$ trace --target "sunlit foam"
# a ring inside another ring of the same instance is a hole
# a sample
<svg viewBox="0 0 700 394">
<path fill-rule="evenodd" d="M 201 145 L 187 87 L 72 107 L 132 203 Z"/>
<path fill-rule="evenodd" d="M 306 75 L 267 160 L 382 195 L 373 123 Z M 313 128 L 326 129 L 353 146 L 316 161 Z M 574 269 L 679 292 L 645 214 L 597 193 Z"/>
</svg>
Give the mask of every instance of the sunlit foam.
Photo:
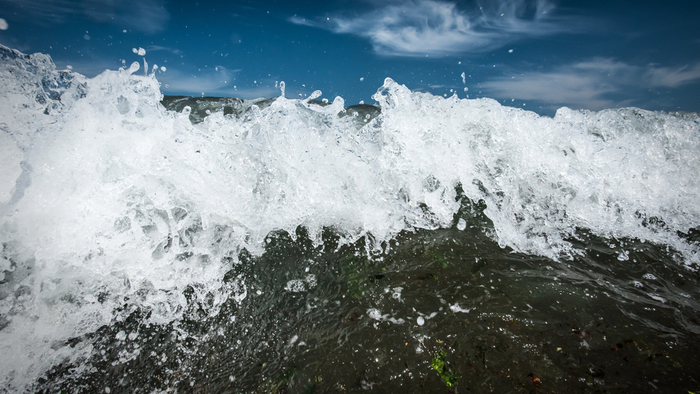
<svg viewBox="0 0 700 394">
<path fill-rule="evenodd" d="M 62 357 L 80 357 L 52 344 L 93 330 L 120 316 L 116 308 L 126 300 L 152 312 L 150 319 L 159 323 L 177 319 L 185 302 L 182 290 L 193 283 L 196 297 L 215 294 L 211 314 L 225 297 L 246 298 L 246 283 L 222 286 L 221 278 L 244 248 L 253 253 L 262 253 L 268 233 L 305 226 L 317 244 L 323 227 L 334 227 L 348 242 L 370 233 L 375 246 L 404 230 L 467 226 L 463 218 L 454 217 L 460 207 L 458 185 L 471 201 L 484 200 L 496 241 L 515 250 L 564 260 L 573 252 L 568 240 L 580 228 L 605 237 L 631 237 L 666 244 L 680 251 L 680 263 L 697 263 L 697 248 L 677 235 L 697 225 L 700 217 L 698 191 L 698 115 L 677 115 L 631 109 L 590 112 L 561 108 L 553 119 L 502 105 L 491 99 L 470 100 L 419 93 L 388 79 L 373 97 L 381 107 L 381 115 L 363 123 L 343 114 L 345 103 L 340 96 L 327 106 L 281 97 L 265 107 L 250 104 L 242 116 L 214 113 L 194 126 L 186 113 L 167 112 L 160 104 L 162 96 L 155 75 L 138 76 L 139 62 L 121 71 L 107 71 L 90 80 L 73 73 L 71 83 L 64 83 L 46 54 L 28 57 L 3 58 L 0 75 L 4 88 L 1 94 L 0 177 L 2 259 L 0 265 L 6 275 L 0 309 L 11 320 L 0 333 L 3 354 L 27 354 L 23 361 L 0 360 L 0 373 L 7 387 L 21 388 Z M 303 291 L 316 283 L 308 278 L 289 282 L 288 291 Z"/>
</svg>

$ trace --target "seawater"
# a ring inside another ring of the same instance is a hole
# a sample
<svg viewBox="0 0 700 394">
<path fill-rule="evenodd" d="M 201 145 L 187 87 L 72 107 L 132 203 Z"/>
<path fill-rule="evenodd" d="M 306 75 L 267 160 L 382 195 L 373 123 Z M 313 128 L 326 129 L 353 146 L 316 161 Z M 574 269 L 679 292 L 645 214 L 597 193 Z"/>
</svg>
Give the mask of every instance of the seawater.
<svg viewBox="0 0 700 394">
<path fill-rule="evenodd" d="M 0 352 L 0 380 L 3 392 L 343 392 L 407 390 L 413 392 L 494 392 L 698 391 L 698 283 L 700 204 L 700 117 L 694 113 L 666 113 L 627 108 L 596 112 L 559 109 L 553 119 L 502 105 L 491 99 L 445 98 L 413 91 L 388 78 L 373 97 L 379 105 L 347 107 L 340 96 L 325 106 L 313 101 L 321 92 L 302 100 L 279 98 L 259 100 L 163 98 L 156 77 L 136 64 L 90 78 L 56 68 L 47 54 L 26 55 L 0 47 L 0 242 Z"/>
</svg>

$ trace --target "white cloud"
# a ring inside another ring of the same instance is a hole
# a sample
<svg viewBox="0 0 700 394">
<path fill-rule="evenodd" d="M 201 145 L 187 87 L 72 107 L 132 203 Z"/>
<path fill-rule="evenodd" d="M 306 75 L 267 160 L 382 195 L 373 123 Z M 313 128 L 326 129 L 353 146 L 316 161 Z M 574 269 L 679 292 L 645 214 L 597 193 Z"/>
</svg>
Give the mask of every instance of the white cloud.
<svg viewBox="0 0 700 394">
<path fill-rule="evenodd" d="M 84 0 L 82 3 L 84 13 L 93 20 L 100 22 L 110 22 L 119 26 L 125 26 L 148 33 L 155 33 L 164 30 L 170 17 L 169 13 L 165 9 L 163 0 Z"/>
<path fill-rule="evenodd" d="M 179 49 L 174 48 L 155 45 L 151 45 L 147 46 L 147 52 L 160 51 L 166 51 L 176 55 L 181 55 L 182 51 Z"/>
<path fill-rule="evenodd" d="M 646 76 L 653 87 L 667 87 L 674 88 L 684 84 L 694 83 L 700 80 L 700 63 L 695 63 L 697 64 L 673 68 L 658 68 L 652 67 L 647 71 Z"/>
<path fill-rule="evenodd" d="M 0 0 L 0 4 L 13 8 L 16 14 L 33 22 L 45 24 L 63 23 L 72 18 L 79 16 L 86 17 L 94 21 L 114 24 L 120 27 L 125 27 L 148 33 L 154 33 L 164 30 L 170 17 L 164 5 L 164 0 L 53 0 L 49 1 L 43 0 Z"/>
<path fill-rule="evenodd" d="M 264 79 L 258 79 L 252 86 L 249 81 L 244 85 L 238 76 L 242 69 L 230 69 L 224 66 L 218 65 L 191 72 L 182 71 L 175 66 L 160 63 L 151 57 L 148 62 L 148 74 L 154 73 L 153 66 L 158 63 L 159 68 L 155 72 L 156 77 L 160 83 L 163 94 L 176 95 L 200 96 L 203 92 L 205 96 L 234 97 L 245 99 L 266 98 L 279 96 L 280 90 L 276 85 L 275 76 Z M 116 70 L 120 67 L 128 68 L 134 59 L 142 66 L 136 74 L 142 75 L 144 71 L 142 61 L 135 55 L 128 58 L 124 65 L 119 61 L 100 59 L 83 59 L 72 61 L 57 59 L 56 62 L 58 69 L 65 69 L 68 65 L 75 71 L 90 78 L 107 70 Z M 287 88 L 287 96 L 296 95 L 295 89 Z M 165 65 L 168 71 L 162 71 L 159 67 Z M 168 50 L 168 48 L 159 48 L 163 50 Z"/>
<path fill-rule="evenodd" d="M 161 84 L 161 89 L 164 94 L 180 94 L 196 96 L 203 94 L 207 96 L 230 96 L 245 99 L 266 98 L 280 96 L 280 91 L 272 79 L 258 80 L 254 85 L 241 85 L 233 78 L 242 70 L 238 69 L 231 70 L 221 66 L 214 67 L 216 68 L 199 71 L 195 74 L 186 73 L 169 67 L 166 72 L 157 73 L 157 78 Z"/>
<path fill-rule="evenodd" d="M 314 27 L 317 27 L 315 23 L 304 18 L 295 15 L 289 18 L 290 23 L 291 22 L 298 25 L 302 25 Z"/>
<path fill-rule="evenodd" d="M 57 69 L 61 70 L 69 68 L 76 72 L 88 77 L 93 77 L 107 70 L 116 70 L 120 67 L 122 67 L 122 63 L 116 59 L 94 58 L 75 58 L 68 60 L 61 57 L 53 59 Z M 127 63 L 127 69 L 129 63 Z"/>
<path fill-rule="evenodd" d="M 567 65 L 558 66 L 549 71 L 514 73 L 481 83 L 480 88 L 489 96 L 499 98 L 512 98 L 520 100 L 533 100 L 576 108 L 596 109 L 633 105 L 634 101 L 630 99 L 620 100 L 615 97 L 629 97 L 637 91 L 653 88 L 675 88 L 682 85 L 700 82 L 700 63 L 678 67 L 636 66 L 606 58 L 597 58 L 586 61 Z"/>
<path fill-rule="evenodd" d="M 292 23 L 329 29 L 334 32 L 352 34 L 368 38 L 372 43 L 375 51 L 379 54 L 393 56 L 438 56 L 469 52 L 481 52 L 498 48 L 518 39 L 573 31 L 573 25 L 566 20 L 553 15 L 554 6 L 547 0 L 530 1 L 522 0 L 496 0 L 484 3 L 480 7 L 467 11 L 460 9 L 455 3 L 436 0 L 413 0 L 387 5 L 368 13 L 352 17 L 335 16 L 313 21 L 296 16 L 289 19 Z"/>
<path fill-rule="evenodd" d="M 158 73 L 157 77 L 161 84 L 161 89 L 165 93 L 172 92 L 196 95 L 203 93 L 208 96 L 227 95 L 235 95 L 236 89 L 236 84 L 232 77 L 241 70 L 230 70 L 222 66 L 216 66 L 216 68 L 199 71 L 195 74 L 186 73 L 173 68 L 168 68 L 166 72 Z"/>
<path fill-rule="evenodd" d="M 9 9 L 14 8 L 15 14 L 19 17 L 26 17 L 38 22 L 64 22 L 66 18 L 69 14 L 74 14 L 79 8 L 78 2 L 74 0 L 57 0 L 53 1 L 31 0 L 0 0 L 0 4 L 5 8 Z"/>
</svg>

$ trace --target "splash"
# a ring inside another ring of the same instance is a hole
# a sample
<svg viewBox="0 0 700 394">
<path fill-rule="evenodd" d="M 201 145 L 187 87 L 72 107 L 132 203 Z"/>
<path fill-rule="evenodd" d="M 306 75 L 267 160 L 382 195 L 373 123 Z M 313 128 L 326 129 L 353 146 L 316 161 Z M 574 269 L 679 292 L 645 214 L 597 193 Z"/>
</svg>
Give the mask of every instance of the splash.
<svg viewBox="0 0 700 394">
<path fill-rule="evenodd" d="M 502 247 L 564 261 L 577 252 L 570 245 L 581 229 L 605 238 L 634 238 L 668 246 L 677 252 L 679 264 L 698 264 L 697 245 L 692 238 L 700 218 L 699 152 L 700 119 L 697 114 L 651 112 L 632 108 L 595 112 L 560 109 L 553 119 L 502 105 L 491 99 L 444 98 L 412 91 L 388 78 L 373 97 L 382 111 L 350 111 L 340 96 L 328 105 L 282 97 L 264 101 L 230 101 L 236 110 L 211 112 L 198 123 L 190 122 L 191 106 L 175 113 L 162 107 L 159 84 L 154 75 L 137 75 L 138 63 L 125 70 L 107 71 L 92 79 L 67 71 L 58 71 L 46 54 L 25 55 L 3 47 L 0 51 L 0 80 L 5 87 L 0 96 L 0 177 L 0 238 L 2 242 L 0 295 L 0 346 L 4 354 L 26 354 L 25 359 L 0 361 L 0 374 L 6 387 L 20 390 L 49 368 L 68 359 L 74 362 L 91 351 L 89 344 L 72 349 L 58 344 L 125 317 L 136 308 L 149 311 L 149 323 L 176 322 L 186 305 L 185 289 L 208 305 L 207 313 L 214 316 L 225 299 L 245 300 L 249 288 L 241 278 L 223 283 L 224 274 L 239 262 L 240 252 L 262 253 L 271 232 L 283 230 L 291 234 L 301 225 L 315 244 L 322 243 L 322 230 L 332 227 L 346 244 L 367 236 L 369 252 L 403 231 L 469 226 L 464 216 L 465 203 L 481 206 L 490 224 L 486 230 Z M 290 293 L 313 287 L 308 277 L 289 284 Z"/>
</svg>

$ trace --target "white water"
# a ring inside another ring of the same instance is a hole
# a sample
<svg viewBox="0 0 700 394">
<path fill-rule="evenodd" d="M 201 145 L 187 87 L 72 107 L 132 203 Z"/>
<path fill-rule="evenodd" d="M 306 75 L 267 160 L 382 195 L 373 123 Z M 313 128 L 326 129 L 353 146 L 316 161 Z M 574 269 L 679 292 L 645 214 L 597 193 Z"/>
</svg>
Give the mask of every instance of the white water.
<svg viewBox="0 0 700 394">
<path fill-rule="evenodd" d="M 122 316 L 115 309 L 126 302 L 152 310 L 152 322 L 176 321 L 185 301 L 181 290 L 195 282 L 202 298 L 209 290 L 218 296 L 211 313 L 227 295 L 245 299 L 245 283 L 223 288 L 220 278 L 231 267 L 221 259 L 236 256 L 242 247 L 261 254 L 268 232 L 305 225 L 318 243 L 323 226 L 333 226 L 351 240 L 368 233 L 381 242 L 404 229 L 450 227 L 459 205 L 455 200 L 455 185 L 461 183 L 468 198 L 485 200 L 497 242 L 514 250 L 564 260 L 573 252 L 565 239 L 580 227 L 606 237 L 633 237 L 675 247 L 680 264 L 698 263 L 697 248 L 675 235 L 700 224 L 700 159 L 700 118 L 695 114 L 676 115 L 632 109 L 591 112 L 560 109 L 554 119 L 502 105 L 490 99 L 467 100 L 416 93 L 388 79 L 375 96 L 383 114 L 366 124 L 351 117 L 337 117 L 345 105 L 341 97 L 325 108 L 299 100 L 279 99 L 263 110 L 253 107 L 247 121 L 216 113 L 193 126 L 185 113 L 167 112 L 160 104 L 160 86 L 154 76 L 137 75 L 137 69 L 108 71 L 90 80 L 74 73 L 68 87 L 52 86 L 61 79 L 48 56 L 37 54 L 28 59 L 0 59 L 0 240 L 2 244 L 0 298 L 0 353 L 16 357 L 0 357 L 0 385 L 17 392 L 58 362 L 90 352 L 90 345 L 62 346 L 61 341 L 87 333 Z M 642 226 L 644 218 L 661 218 L 666 226 Z M 36 99 L 51 91 L 61 95 L 61 101 Z"/>
</svg>

